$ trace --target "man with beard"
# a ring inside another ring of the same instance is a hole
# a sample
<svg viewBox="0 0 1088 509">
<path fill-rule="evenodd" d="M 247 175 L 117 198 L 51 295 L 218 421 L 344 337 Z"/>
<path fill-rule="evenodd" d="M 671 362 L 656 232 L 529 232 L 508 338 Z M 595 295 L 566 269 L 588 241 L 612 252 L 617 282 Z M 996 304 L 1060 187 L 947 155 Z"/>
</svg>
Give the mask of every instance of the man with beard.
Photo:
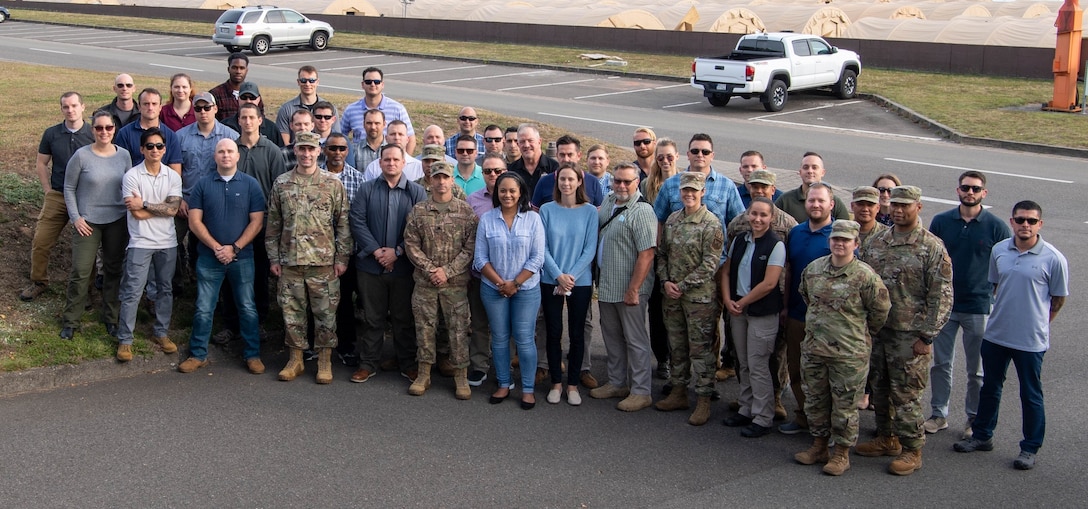
<svg viewBox="0 0 1088 509">
<path fill-rule="evenodd" d="M 215 99 L 218 109 L 216 119 L 220 121 L 233 117 L 238 112 L 240 104 L 239 99 L 241 86 L 247 79 L 249 58 L 241 52 L 234 52 L 228 58 L 228 69 L 229 77 L 227 81 L 209 90 Z M 258 100 L 258 105 L 263 113 L 263 105 Z"/>
</svg>

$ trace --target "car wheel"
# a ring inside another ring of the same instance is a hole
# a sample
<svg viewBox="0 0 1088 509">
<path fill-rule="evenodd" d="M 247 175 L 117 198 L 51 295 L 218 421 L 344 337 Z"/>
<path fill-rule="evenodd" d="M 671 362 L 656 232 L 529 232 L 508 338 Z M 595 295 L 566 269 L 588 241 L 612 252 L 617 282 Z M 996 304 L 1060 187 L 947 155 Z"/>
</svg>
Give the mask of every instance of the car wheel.
<svg viewBox="0 0 1088 509">
<path fill-rule="evenodd" d="M 773 80 L 761 99 L 761 101 L 766 111 L 771 112 L 777 112 L 782 110 L 787 100 L 787 88 L 784 82 L 780 80 Z"/>
<path fill-rule="evenodd" d="M 5 20 L 6 22 L 7 17 L 4 13 L 0 12 L 0 23 L 3 23 Z"/>
<path fill-rule="evenodd" d="M 326 49 L 328 45 L 328 33 L 321 31 L 317 31 L 311 36 L 310 43 L 310 47 L 315 51 L 322 51 Z"/>
<path fill-rule="evenodd" d="M 856 96 L 857 90 L 857 78 L 856 73 L 852 70 L 847 69 L 843 71 L 840 81 L 833 86 L 833 92 L 841 99 L 850 99 Z"/>
<path fill-rule="evenodd" d="M 251 50 L 254 54 L 259 56 L 267 54 L 269 50 L 270 46 L 270 39 L 266 36 L 262 35 L 257 37 L 252 41 L 251 46 Z"/>
<path fill-rule="evenodd" d="M 708 101 L 712 106 L 717 107 L 723 107 L 727 105 L 731 98 L 731 96 L 719 94 L 715 94 L 707 97 Z"/>
</svg>

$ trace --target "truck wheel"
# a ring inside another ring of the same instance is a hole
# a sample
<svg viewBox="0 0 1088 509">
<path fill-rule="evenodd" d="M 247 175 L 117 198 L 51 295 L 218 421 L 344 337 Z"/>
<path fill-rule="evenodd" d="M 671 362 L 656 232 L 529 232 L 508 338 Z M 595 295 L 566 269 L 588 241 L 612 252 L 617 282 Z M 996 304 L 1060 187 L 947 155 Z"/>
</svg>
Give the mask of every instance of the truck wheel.
<svg viewBox="0 0 1088 509">
<path fill-rule="evenodd" d="M 761 101 L 766 111 L 771 112 L 777 112 L 782 110 L 787 100 L 787 88 L 784 82 L 780 80 L 773 80 L 761 98 Z"/>
<path fill-rule="evenodd" d="M 843 71 L 843 72 L 839 82 L 832 87 L 835 94 L 841 99 L 850 99 L 856 96 L 857 88 L 857 77 L 854 71 L 847 69 Z"/>
<path fill-rule="evenodd" d="M 727 105 L 731 97 L 727 95 L 716 94 L 708 97 L 708 101 L 712 106 L 717 107 L 723 107 Z"/>
<path fill-rule="evenodd" d="M 269 50 L 270 46 L 270 39 L 266 36 L 262 35 L 254 39 L 251 44 L 251 51 L 256 55 L 261 56 L 267 54 Z"/>
</svg>

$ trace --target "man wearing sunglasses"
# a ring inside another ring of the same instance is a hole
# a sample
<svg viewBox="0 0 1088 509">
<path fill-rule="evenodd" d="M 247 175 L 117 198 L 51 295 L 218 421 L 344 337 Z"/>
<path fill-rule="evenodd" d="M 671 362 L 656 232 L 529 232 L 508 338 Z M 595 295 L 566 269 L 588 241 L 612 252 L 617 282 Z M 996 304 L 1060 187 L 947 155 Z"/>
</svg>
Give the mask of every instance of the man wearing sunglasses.
<svg viewBox="0 0 1088 509">
<path fill-rule="evenodd" d="M 406 154 L 414 153 L 416 138 L 413 126 L 407 110 L 402 104 L 384 95 L 384 74 L 382 70 L 376 67 L 369 67 L 362 72 L 362 86 L 364 97 L 346 107 L 341 119 L 342 132 L 351 136 L 356 143 L 361 143 L 365 136 L 364 117 L 366 111 L 376 109 L 383 112 L 387 127 L 395 121 L 401 121 L 407 128 L 407 143 L 402 146 Z"/>
<path fill-rule="evenodd" d="M 445 142 L 445 149 L 447 156 L 456 157 L 455 149 L 460 136 L 470 136 L 477 142 L 477 153 L 484 153 L 486 149 L 483 136 L 476 131 L 479 123 L 479 119 L 473 107 L 464 107 L 460 112 L 457 120 L 458 126 L 458 133 L 449 137 Z"/>
<path fill-rule="evenodd" d="M 647 127 L 638 127 L 633 134 L 633 147 L 636 157 L 634 163 L 639 171 L 640 181 L 646 179 L 647 175 L 647 170 L 652 167 L 655 159 L 655 154 L 657 143 L 656 133 L 651 129 Z"/>
<path fill-rule="evenodd" d="M 486 127 L 484 131 L 483 139 L 484 150 L 477 153 L 476 164 L 482 166 L 484 158 L 488 153 L 503 153 L 505 146 L 505 141 L 503 128 L 495 124 L 491 124 Z"/>
<path fill-rule="evenodd" d="M 963 438 L 970 438 L 972 422 L 977 413 L 983 377 L 980 350 L 992 302 L 993 286 L 987 278 L 991 247 L 1012 236 L 1008 225 L 983 208 L 982 202 L 987 195 L 985 174 L 974 170 L 961 173 L 956 191 L 960 206 L 935 215 L 928 229 L 942 239 L 951 258 L 953 269 L 953 304 L 950 318 L 934 340 L 933 364 L 930 374 L 932 388 L 930 417 L 923 423 L 926 433 L 935 433 L 949 427 L 947 420 L 953 379 L 952 371 L 955 355 L 955 341 L 958 330 L 962 329 L 962 336 L 967 378 L 965 401 L 966 423 Z"/>
<path fill-rule="evenodd" d="M 290 143 L 292 134 L 289 122 L 292 114 L 299 109 L 306 109 L 312 112 L 316 113 L 318 103 L 323 101 L 317 93 L 319 82 L 318 70 L 314 66 L 306 65 L 299 68 L 297 75 L 297 82 L 300 94 L 284 103 L 278 108 L 276 125 L 283 145 Z M 331 131 L 340 132 L 339 119 L 334 118 Z M 335 118 L 338 114 L 334 106 L 332 114 Z"/>
<path fill-rule="evenodd" d="M 135 93 L 135 87 L 133 78 L 127 74 L 119 74 L 115 79 L 113 87 L 116 97 L 109 103 L 99 108 L 94 112 L 102 111 L 106 111 L 113 115 L 115 124 L 119 128 L 138 119 L 139 113 L 133 94 Z"/>
</svg>

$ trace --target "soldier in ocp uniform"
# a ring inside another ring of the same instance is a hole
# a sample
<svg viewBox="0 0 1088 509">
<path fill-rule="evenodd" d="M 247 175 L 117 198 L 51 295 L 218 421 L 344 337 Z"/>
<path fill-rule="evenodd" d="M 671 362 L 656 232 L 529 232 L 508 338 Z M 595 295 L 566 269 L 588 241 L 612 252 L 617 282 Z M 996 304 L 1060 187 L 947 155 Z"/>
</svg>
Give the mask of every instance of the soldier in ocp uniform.
<svg viewBox="0 0 1088 509">
<path fill-rule="evenodd" d="M 332 382 L 331 353 L 337 344 L 336 327 L 336 312 L 340 297 L 339 277 L 346 271 L 354 247 L 349 225 L 350 206 L 344 186 L 334 175 L 319 170 L 317 160 L 320 149 L 320 136 L 311 132 L 296 133 L 294 148 L 297 164 L 293 170 L 277 177 L 270 194 L 266 241 L 271 273 L 279 277 L 278 296 L 285 322 L 285 341 L 290 350 L 289 362 L 278 375 L 280 380 L 291 381 L 304 372 L 302 353 L 307 347 L 307 307 L 311 308 L 315 321 L 315 336 L 314 345 L 318 352 L 317 383 L 327 384 Z"/>
<path fill-rule="evenodd" d="M 823 471 L 831 475 L 840 475 L 850 468 L 848 453 L 858 437 L 858 414 L 857 401 L 864 391 L 872 347 L 872 338 L 885 323 L 891 305 L 887 289 L 879 276 L 867 265 L 857 260 L 853 253 L 858 246 L 859 224 L 848 220 L 838 220 L 833 223 L 829 241 L 831 254 L 815 260 L 804 269 L 800 286 L 800 294 L 808 306 L 805 325 L 805 337 L 801 345 L 801 359 L 802 387 L 805 393 L 805 412 L 814 441 L 809 449 L 794 455 L 797 462 L 808 465 L 824 461 Z M 834 455 L 830 456 L 829 441 L 835 446 Z"/>
<path fill-rule="evenodd" d="M 446 161 L 436 161 L 430 165 L 430 198 L 415 205 L 407 217 L 404 233 L 405 253 L 415 267 L 413 274 L 415 286 L 411 301 L 416 328 L 418 375 L 409 388 L 409 394 L 422 396 L 430 385 L 431 366 L 436 362 L 436 332 L 441 314 L 448 329 L 450 360 L 453 368 L 457 399 L 466 400 L 470 398 L 471 392 L 467 377 L 468 357 L 468 324 L 466 320 L 469 314 L 468 291 L 469 271 L 473 258 L 478 220 L 471 206 L 462 200 L 454 199 L 452 190 L 457 187 L 453 179 L 454 168 Z"/>
<path fill-rule="evenodd" d="M 898 475 L 909 475 L 922 466 L 921 450 L 925 443 L 923 424 L 926 418 L 921 399 L 928 382 L 928 373 L 932 358 L 932 341 L 950 317 L 952 302 L 952 268 L 950 258 L 940 238 L 926 230 L 919 221 L 921 190 L 914 186 L 897 186 L 891 190 L 891 209 L 894 226 L 870 238 L 860 252 L 859 258 L 870 265 L 881 277 L 889 291 L 892 307 L 887 322 L 874 339 L 869 376 L 879 435 L 875 440 L 857 445 L 856 452 L 863 456 L 897 456 L 889 466 L 889 472 Z"/>
<path fill-rule="evenodd" d="M 709 404 L 714 390 L 716 365 L 714 341 L 716 326 L 723 309 L 716 297 L 716 283 L 714 276 L 722 255 L 724 235 L 720 220 L 702 204 L 706 176 L 698 172 L 686 172 L 680 175 L 679 192 L 684 208 L 671 214 L 666 220 L 658 253 L 657 274 L 661 281 L 664 294 L 663 313 L 671 351 L 671 391 L 668 397 L 655 405 L 658 410 L 669 411 L 689 408 L 687 389 L 693 369 L 696 377 L 697 406 L 688 421 L 691 425 L 704 425 L 709 418 L 710 411 Z"/>
</svg>

